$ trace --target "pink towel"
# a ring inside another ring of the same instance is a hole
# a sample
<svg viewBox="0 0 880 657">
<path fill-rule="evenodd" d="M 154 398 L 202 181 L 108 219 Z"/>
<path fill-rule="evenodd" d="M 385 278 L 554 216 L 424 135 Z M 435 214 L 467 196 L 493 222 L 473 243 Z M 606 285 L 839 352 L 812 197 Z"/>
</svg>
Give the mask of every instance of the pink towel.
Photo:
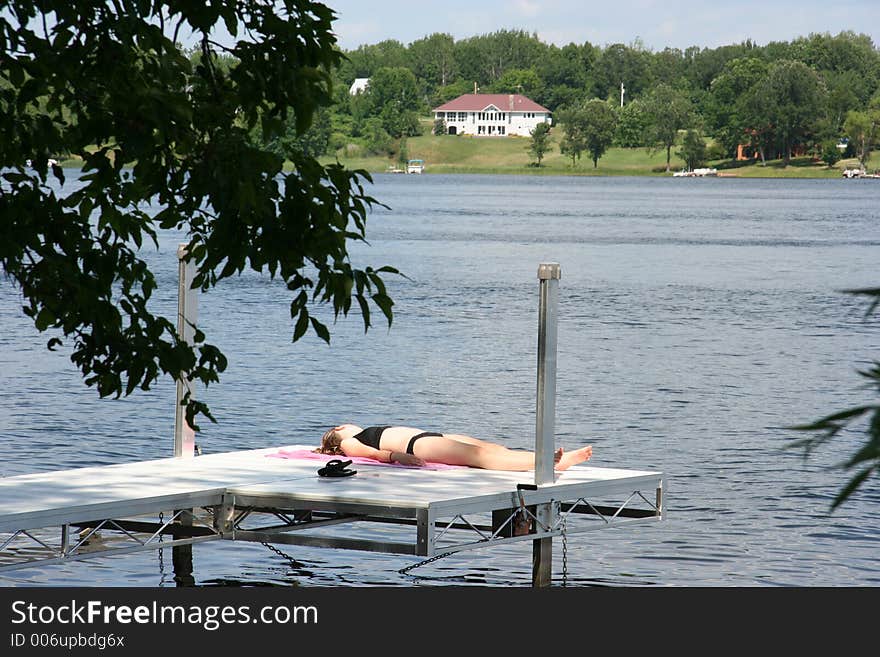
<svg viewBox="0 0 880 657">
<path fill-rule="evenodd" d="M 468 466 L 462 466 L 450 465 L 441 463 L 429 462 L 424 466 L 409 466 L 397 463 L 388 463 L 365 457 L 350 457 L 317 453 L 307 449 L 294 449 L 280 448 L 279 451 L 266 454 L 267 457 L 290 459 L 307 459 L 325 462 L 334 459 L 349 460 L 353 463 L 359 463 L 373 465 L 380 465 L 396 467 L 418 467 L 431 470 L 456 469 Z"/>
</svg>

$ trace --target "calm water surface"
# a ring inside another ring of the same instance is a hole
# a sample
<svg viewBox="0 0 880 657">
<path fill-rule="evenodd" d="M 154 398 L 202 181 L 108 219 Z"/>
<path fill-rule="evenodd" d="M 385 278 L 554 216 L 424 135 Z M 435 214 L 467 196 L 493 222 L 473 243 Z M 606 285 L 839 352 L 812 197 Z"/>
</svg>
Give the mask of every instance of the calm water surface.
<svg viewBox="0 0 880 657">
<path fill-rule="evenodd" d="M 565 581 L 559 540 L 553 553 L 555 585 L 723 586 L 843 586 L 880 584 L 880 495 L 875 479 L 832 515 L 828 505 L 850 475 L 835 467 L 862 443 L 856 430 L 806 460 L 789 446 L 794 434 L 781 428 L 873 400 L 857 374 L 877 354 L 880 326 L 865 315 L 866 305 L 840 291 L 880 283 L 876 266 L 880 236 L 880 182 L 831 181 L 378 175 L 369 191 L 390 208 L 375 208 L 368 223 L 369 245 L 356 245 L 352 257 L 359 266 L 393 264 L 408 276 L 389 281 L 396 314 L 391 329 L 379 323 L 365 335 L 357 315 L 336 322 L 331 347 L 311 337 L 292 344 L 285 288 L 253 273 L 226 282 L 200 299 L 200 325 L 231 360 L 228 371 L 205 395 L 219 421 L 198 437 L 204 453 L 315 442 L 325 428 L 343 420 L 362 424 L 401 423 L 484 436 L 528 449 L 534 442 L 538 263 L 561 263 L 556 440 L 566 448 L 592 442 L 595 466 L 661 470 L 666 474 L 666 521 L 569 536 Z M 169 456 L 172 448 L 174 387 L 169 381 L 124 400 L 99 400 L 62 353 L 47 353 L 45 340 L 20 314 L 20 295 L 6 282 L 0 286 L 0 476 Z M 221 541 L 194 546 L 195 584 L 292 584 L 334 586 L 471 584 L 529 586 L 532 549 L 526 544 L 461 553 L 400 575 L 413 558 L 285 546 L 286 557 L 259 545 Z M 170 550 L 18 570 L 0 577 L 1 585 L 173 586 Z M 176 234 L 166 234 L 159 250 L 143 255 L 158 273 L 157 311 L 176 312 Z"/>
</svg>

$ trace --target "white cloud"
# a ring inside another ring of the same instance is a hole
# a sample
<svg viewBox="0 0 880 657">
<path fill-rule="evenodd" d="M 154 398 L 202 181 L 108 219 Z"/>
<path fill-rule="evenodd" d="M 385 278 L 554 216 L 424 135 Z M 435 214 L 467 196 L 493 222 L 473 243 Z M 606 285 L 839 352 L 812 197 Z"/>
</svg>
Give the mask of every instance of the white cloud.
<svg viewBox="0 0 880 657">
<path fill-rule="evenodd" d="M 530 18 L 538 15 L 543 10 L 539 3 L 528 0 L 516 0 L 515 7 L 516 12 L 521 15 Z"/>
</svg>

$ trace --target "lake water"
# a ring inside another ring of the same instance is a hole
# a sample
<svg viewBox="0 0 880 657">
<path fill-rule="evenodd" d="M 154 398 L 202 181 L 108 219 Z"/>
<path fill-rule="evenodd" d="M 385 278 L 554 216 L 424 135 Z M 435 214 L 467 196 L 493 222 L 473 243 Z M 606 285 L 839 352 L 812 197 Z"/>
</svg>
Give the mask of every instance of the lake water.
<svg viewBox="0 0 880 657">
<path fill-rule="evenodd" d="M 542 261 L 561 263 L 556 439 L 563 446 L 594 445 L 593 465 L 664 471 L 666 520 L 569 536 L 564 580 L 560 540 L 554 542 L 554 584 L 573 586 L 840 586 L 880 584 L 880 487 L 871 479 L 833 514 L 829 503 L 852 474 L 835 467 L 865 441 L 859 426 L 809 458 L 787 447 L 797 435 L 783 428 L 875 399 L 856 372 L 870 365 L 880 342 L 877 320 L 865 317 L 866 303 L 841 290 L 880 284 L 880 185 L 876 181 L 377 175 L 369 192 L 390 207 L 374 209 L 368 222 L 369 244 L 352 248 L 358 266 L 392 264 L 408 276 L 388 281 L 397 306 L 390 330 L 380 317 L 366 335 L 356 314 L 333 324 L 330 347 L 310 336 L 294 344 L 284 285 L 252 274 L 226 282 L 200 299 L 200 325 L 231 361 L 224 377 L 204 395 L 220 423 L 206 426 L 198 441 L 204 453 L 315 442 L 325 428 L 346 420 L 365 425 L 406 423 L 430 429 L 467 432 L 527 449 L 534 444 L 538 285 L 537 268 Z M 47 353 L 45 340 L 21 315 L 19 293 L 5 281 L 0 284 L 0 476 L 169 456 L 172 450 L 174 386 L 169 381 L 123 400 L 98 400 L 63 353 Z M 460 553 L 402 574 L 413 558 L 338 550 L 284 547 L 282 555 L 261 545 L 222 541 L 194 545 L 195 584 L 290 584 L 333 586 L 470 584 L 527 586 L 531 580 L 531 546 L 526 544 Z M 18 570 L 0 576 L 1 585 L 173 586 L 170 549 Z M 165 234 L 160 249 L 144 253 L 160 280 L 155 309 L 176 312 L 176 246 L 182 236 Z"/>
</svg>

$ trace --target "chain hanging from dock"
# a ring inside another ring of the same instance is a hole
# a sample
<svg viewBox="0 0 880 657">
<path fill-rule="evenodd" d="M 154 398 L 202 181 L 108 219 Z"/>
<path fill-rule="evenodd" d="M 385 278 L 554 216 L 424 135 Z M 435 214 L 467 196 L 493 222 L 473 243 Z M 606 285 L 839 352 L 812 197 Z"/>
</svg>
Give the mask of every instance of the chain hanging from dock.
<svg viewBox="0 0 880 657">
<path fill-rule="evenodd" d="M 434 562 L 451 555 L 455 553 L 455 551 L 450 551 L 448 552 L 442 553 L 411 565 L 405 567 L 398 570 L 398 573 L 405 576 L 415 569 Z"/>
<path fill-rule="evenodd" d="M 271 551 L 275 553 L 283 558 L 289 562 L 293 567 L 298 568 L 302 567 L 302 564 L 288 554 L 279 549 L 267 542 L 261 540 L 261 544 Z"/>
<path fill-rule="evenodd" d="M 160 547 L 158 550 L 158 562 L 160 577 L 159 587 L 163 585 L 165 580 L 164 557 L 164 547 Z M 158 517 L 160 526 L 164 526 L 164 512 L 160 512 Z M 163 534 L 160 532 L 158 539 L 159 544 L 163 543 Z"/>
<path fill-rule="evenodd" d="M 562 585 L 563 587 L 567 586 L 568 574 L 567 545 L 567 517 L 563 517 L 561 525 L 562 549 Z"/>
</svg>

